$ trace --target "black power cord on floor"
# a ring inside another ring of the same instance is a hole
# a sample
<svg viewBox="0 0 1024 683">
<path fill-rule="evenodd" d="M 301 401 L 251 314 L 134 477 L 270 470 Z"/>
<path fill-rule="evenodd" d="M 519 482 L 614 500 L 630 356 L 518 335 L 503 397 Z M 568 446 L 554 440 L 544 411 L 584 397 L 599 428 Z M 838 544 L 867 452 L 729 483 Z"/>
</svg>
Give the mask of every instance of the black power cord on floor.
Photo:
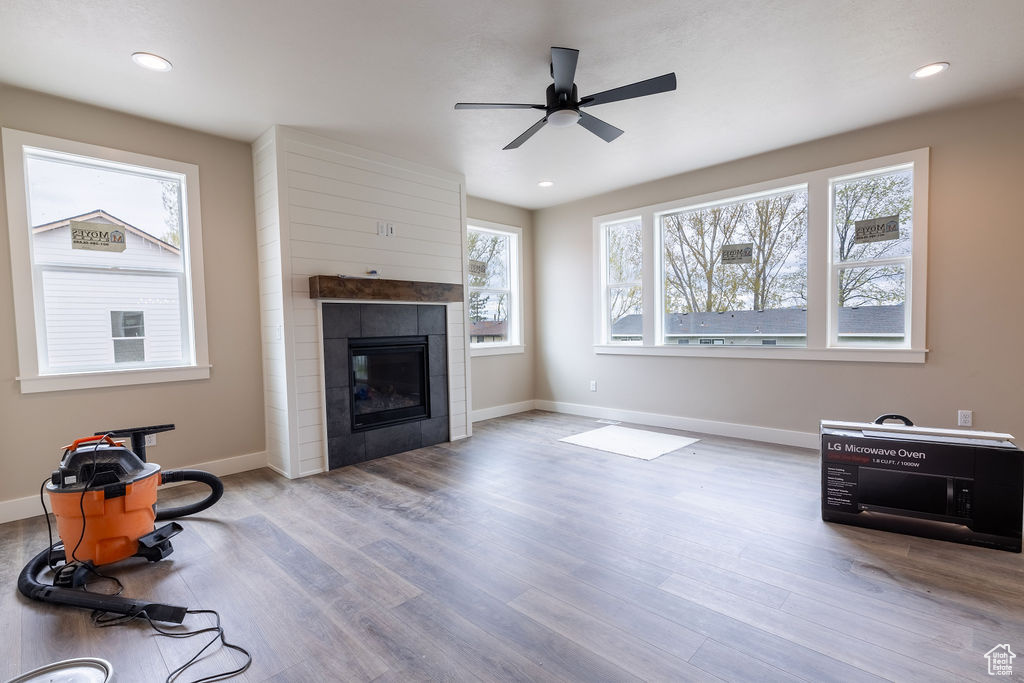
<svg viewBox="0 0 1024 683">
<path fill-rule="evenodd" d="M 183 639 L 206 633 L 215 633 L 214 637 L 199 650 L 185 663 L 170 673 L 164 683 L 172 683 L 189 668 L 196 664 L 203 653 L 219 640 L 225 648 L 237 651 L 245 656 L 245 662 L 237 668 L 197 679 L 190 683 L 205 683 L 226 679 L 246 671 L 252 663 L 252 655 L 245 648 L 227 641 L 219 613 L 214 610 L 190 609 L 185 614 L 212 614 L 215 618 L 215 625 L 190 631 L 172 631 L 163 629 L 155 623 L 144 610 L 135 615 L 106 618 L 102 612 L 93 612 L 92 619 L 94 625 L 98 627 L 107 627 L 125 625 L 139 619 L 145 619 L 153 630 L 160 636 Z"/>
<path fill-rule="evenodd" d="M 94 611 L 90 617 L 95 627 L 107 627 L 123 625 L 144 618 L 152 629 L 160 636 L 175 638 L 188 638 L 205 633 L 216 633 L 213 638 L 185 663 L 170 673 L 164 683 L 172 683 L 183 673 L 198 662 L 203 653 L 219 640 L 225 648 L 237 651 L 245 656 L 245 662 L 237 668 L 197 679 L 190 683 L 207 683 L 226 679 L 246 671 L 252 663 L 252 655 L 245 648 L 227 641 L 219 613 L 214 610 L 186 610 L 186 614 L 212 614 L 215 618 L 215 626 L 188 631 L 169 631 L 158 626 L 144 610 L 134 615 L 109 617 L 109 613 Z M 62 541 L 54 542 L 48 509 L 45 504 L 44 489 L 50 478 L 44 479 L 40 487 L 40 500 L 48 532 L 47 566 L 55 572 L 55 582 L 64 573 L 73 573 L 77 565 L 85 568 L 98 578 L 114 581 L 118 587 L 115 593 L 105 595 L 119 595 L 124 589 L 122 582 L 115 577 L 101 573 L 91 563 L 78 560 L 76 554 L 85 537 L 86 521 L 84 510 L 84 499 L 96 476 L 97 450 L 102 440 L 111 435 L 107 433 L 93 448 L 92 473 L 82 492 L 79 503 L 82 527 L 78 541 L 70 554 L 70 561 Z M 59 566 L 52 553 L 60 545 L 65 553 L 65 563 Z M 95 593 L 83 585 L 82 591 Z"/>
</svg>

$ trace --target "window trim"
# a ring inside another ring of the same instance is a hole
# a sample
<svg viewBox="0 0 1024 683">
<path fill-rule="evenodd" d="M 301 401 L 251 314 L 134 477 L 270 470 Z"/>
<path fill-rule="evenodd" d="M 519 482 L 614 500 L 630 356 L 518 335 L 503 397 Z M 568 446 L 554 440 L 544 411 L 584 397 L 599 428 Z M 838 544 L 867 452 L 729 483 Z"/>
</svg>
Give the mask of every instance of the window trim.
<svg viewBox="0 0 1024 683">
<path fill-rule="evenodd" d="M 525 353 L 523 304 L 523 288 L 522 227 L 470 218 L 466 222 L 467 236 L 470 229 L 506 235 L 512 238 L 509 242 L 509 274 L 510 280 L 508 290 L 512 299 L 509 308 L 510 314 L 514 311 L 515 319 L 510 315 L 509 342 L 473 342 L 469 319 L 469 298 L 472 288 L 466 283 L 466 317 L 467 335 L 470 340 L 470 357 L 477 357 Z M 483 286 L 476 289 L 489 289 Z"/>
<path fill-rule="evenodd" d="M 866 348 L 843 342 L 838 332 L 838 308 L 834 304 L 837 295 L 839 274 L 842 269 L 902 265 L 904 269 L 905 305 L 904 317 L 905 344 L 893 348 L 914 349 L 914 340 L 919 336 L 924 339 L 924 301 L 919 312 L 915 306 L 915 298 L 926 298 L 926 279 L 920 279 L 914 274 L 927 269 L 927 211 L 928 149 L 912 151 L 907 156 L 923 151 L 924 160 L 921 164 L 917 158 L 909 158 L 903 163 L 879 167 L 864 168 L 867 161 L 849 165 L 850 172 L 829 175 L 828 185 L 828 311 L 827 344 L 829 348 Z M 912 247 L 910 256 L 842 261 L 835 261 L 834 245 L 835 233 L 834 227 L 833 184 L 858 179 L 895 173 L 908 167 L 913 168 L 913 220 Z M 919 216 L 923 216 L 920 232 L 918 228 Z M 920 179 L 923 175 L 924 181 L 923 189 Z"/>
<path fill-rule="evenodd" d="M 601 354 L 744 358 L 767 358 L 783 360 L 816 360 L 924 363 L 928 350 L 925 344 L 926 320 L 928 188 L 929 147 L 856 162 L 598 216 L 593 218 L 594 296 L 594 354 Z M 662 321 L 647 319 L 662 317 L 644 315 L 643 344 L 611 344 L 603 331 L 606 303 L 603 278 L 605 241 L 603 226 L 640 216 L 643 234 L 642 268 L 644 289 L 643 306 L 644 312 L 660 310 L 660 237 L 658 227 L 658 215 L 746 197 L 772 193 L 801 185 L 807 185 L 808 200 L 807 347 L 702 345 L 669 345 L 658 343 Z M 913 163 L 914 236 L 907 279 L 908 345 L 896 347 L 853 346 L 846 342 L 828 343 L 832 332 L 829 321 L 832 298 L 832 213 L 830 181 L 868 174 Z"/>
<path fill-rule="evenodd" d="M 31 393 L 202 379 L 209 379 L 211 366 L 209 362 L 198 166 L 192 164 L 60 138 L 7 128 L 2 128 L 2 140 L 18 358 L 19 374 L 17 378 L 21 393 Z M 188 259 L 183 265 L 188 271 L 185 292 L 189 305 L 186 315 L 193 351 L 193 360 L 182 365 L 51 373 L 40 374 L 38 341 L 36 287 L 31 252 L 27 195 L 25 146 L 111 162 L 161 170 L 182 175 L 184 179 L 183 216 L 187 222 L 187 229 L 182 237 Z"/>
<path fill-rule="evenodd" d="M 646 254 L 648 250 L 645 217 L 635 212 L 626 212 L 622 217 L 603 222 L 597 226 L 598 257 L 600 302 L 597 319 L 598 327 L 595 338 L 605 345 L 617 347 L 622 346 L 640 346 L 644 341 L 613 341 L 611 333 L 611 323 L 608 296 L 612 288 L 639 286 L 641 290 L 641 310 L 646 309 L 649 287 L 646 270 Z M 641 266 L 639 279 L 634 281 L 610 283 L 608 270 L 609 262 L 607 230 L 610 226 L 639 221 L 641 233 Z M 648 316 L 642 316 L 642 338 L 645 334 Z"/>
</svg>

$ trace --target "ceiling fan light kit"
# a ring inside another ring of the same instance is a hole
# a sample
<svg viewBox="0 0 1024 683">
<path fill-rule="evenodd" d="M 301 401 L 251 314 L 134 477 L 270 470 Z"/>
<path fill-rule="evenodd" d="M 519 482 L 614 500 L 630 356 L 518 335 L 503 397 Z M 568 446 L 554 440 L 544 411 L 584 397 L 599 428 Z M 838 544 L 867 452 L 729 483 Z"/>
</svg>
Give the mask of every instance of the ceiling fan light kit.
<svg viewBox="0 0 1024 683">
<path fill-rule="evenodd" d="M 565 127 L 578 123 L 581 117 L 579 112 L 571 109 L 561 109 L 553 112 L 546 117 L 546 124 L 558 127 Z"/>
<path fill-rule="evenodd" d="M 676 90 L 675 72 L 579 98 L 574 81 L 579 50 L 552 46 L 550 68 L 554 83 L 548 86 L 546 93 L 546 104 L 492 103 L 457 103 L 454 109 L 535 109 L 545 111 L 545 116 L 506 146 L 505 150 L 517 148 L 547 124 L 557 127 L 565 127 L 578 124 L 609 143 L 625 132 L 579 109 L 582 108 Z"/>
</svg>

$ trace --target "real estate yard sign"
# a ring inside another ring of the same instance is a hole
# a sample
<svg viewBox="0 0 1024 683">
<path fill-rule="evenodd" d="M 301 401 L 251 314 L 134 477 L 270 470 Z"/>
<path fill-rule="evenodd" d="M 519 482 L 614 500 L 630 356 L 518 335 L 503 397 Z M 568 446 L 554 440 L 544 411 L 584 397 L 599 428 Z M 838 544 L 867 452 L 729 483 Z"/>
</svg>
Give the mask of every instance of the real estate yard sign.
<svg viewBox="0 0 1024 683">
<path fill-rule="evenodd" d="M 123 252 L 126 247 L 125 234 L 123 230 L 105 223 L 95 223 L 76 221 L 70 221 L 70 228 L 72 249 L 78 249 L 113 252 Z"/>
<path fill-rule="evenodd" d="M 738 243 L 740 244 L 723 245 L 721 252 L 721 264 L 748 264 L 752 263 L 753 243 Z"/>
<path fill-rule="evenodd" d="M 468 265 L 468 273 L 473 276 L 486 277 L 487 271 L 487 263 L 484 261 L 470 259 Z"/>
<path fill-rule="evenodd" d="M 899 215 L 856 221 L 855 229 L 854 244 L 860 244 L 882 241 L 895 240 L 899 238 Z"/>
</svg>

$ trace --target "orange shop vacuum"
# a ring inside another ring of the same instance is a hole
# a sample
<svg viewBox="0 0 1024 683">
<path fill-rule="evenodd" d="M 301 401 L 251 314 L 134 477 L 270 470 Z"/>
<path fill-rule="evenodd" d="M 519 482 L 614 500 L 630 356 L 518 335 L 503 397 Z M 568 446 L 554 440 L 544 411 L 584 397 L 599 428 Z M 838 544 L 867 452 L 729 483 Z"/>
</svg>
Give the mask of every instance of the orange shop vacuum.
<svg viewBox="0 0 1024 683">
<path fill-rule="evenodd" d="M 104 576 L 95 568 L 135 556 L 158 562 L 173 551 L 170 539 L 183 530 L 176 521 L 156 528 L 155 522 L 183 517 L 207 509 L 219 500 L 223 492 L 222 482 L 215 475 L 199 470 L 162 471 L 159 465 L 145 461 L 145 439 L 147 435 L 174 429 L 173 424 L 108 431 L 76 440 L 65 449 L 58 468 L 45 483 L 60 539 L 30 561 L 21 572 L 18 582 L 20 592 L 31 599 L 129 616 L 147 615 L 152 620 L 181 624 L 187 608 L 86 591 L 85 586 L 90 576 Z M 183 481 L 200 482 L 210 487 L 210 494 L 200 501 L 175 508 L 157 508 L 157 488 L 163 484 Z M 53 570 L 53 584 L 42 583 L 38 577 L 47 568 Z M 132 449 L 115 440 L 117 436 L 131 438 Z"/>
</svg>

